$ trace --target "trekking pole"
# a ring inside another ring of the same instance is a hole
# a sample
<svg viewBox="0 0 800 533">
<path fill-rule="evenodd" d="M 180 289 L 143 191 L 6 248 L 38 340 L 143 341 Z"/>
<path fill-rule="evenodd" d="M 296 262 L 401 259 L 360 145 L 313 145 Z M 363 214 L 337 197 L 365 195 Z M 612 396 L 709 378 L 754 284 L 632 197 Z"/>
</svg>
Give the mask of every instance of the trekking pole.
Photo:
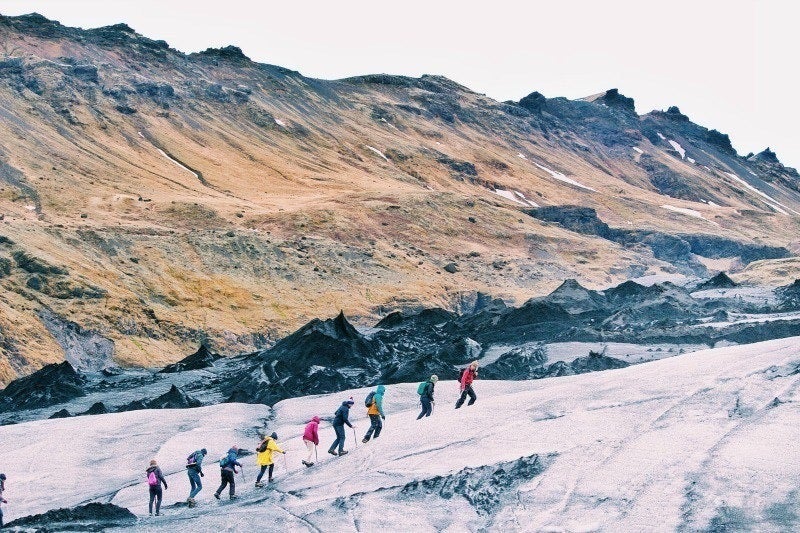
<svg viewBox="0 0 800 533">
<path fill-rule="evenodd" d="M 244 471 L 243 467 L 240 466 L 240 472 L 242 477 L 242 481 L 245 482 L 246 482 L 245 475 L 244 476 Z"/>
<path fill-rule="evenodd" d="M 315 443 L 314 448 L 316 460 L 316 462 L 319 462 L 318 455 L 317 446 Z"/>
<path fill-rule="evenodd" d="M 355 427 L 350 428 L 353 430 L 355 446 L 357 449 L 358 445 L 357 443 L 358 441 L 356 433 L 355 428 Z"/>
<path fill-rule="evenodd" d="M 283 456 L 284 460 L 285 470 L 288 471 L 288 466 L 286 457 L 286 453 L 284 451 Z"/>
</svg>

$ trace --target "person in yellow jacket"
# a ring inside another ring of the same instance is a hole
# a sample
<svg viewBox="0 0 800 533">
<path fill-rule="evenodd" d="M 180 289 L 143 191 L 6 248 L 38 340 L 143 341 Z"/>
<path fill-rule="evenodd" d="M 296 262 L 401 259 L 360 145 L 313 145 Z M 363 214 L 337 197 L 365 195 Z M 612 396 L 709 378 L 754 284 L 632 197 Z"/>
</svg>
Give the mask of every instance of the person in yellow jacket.
<svg viewBox="0 0 800 533">
<path fill-rule="evenodd" d="M 259 475 L 257 477 L 255 484 L 256 487 L 263 487 L 264 484 L 261 480 L 268 468 L 268 482 L 273 482 L 273 471 L 274 465 L 273 456 L 273 452 L 286 454 L 277 444 L 278 435 L 275 431 L 270 435 L 264 437 L 260 445 L 257 449 L 257 453 L 256 462 L 261 468 Z"/>
</svg>

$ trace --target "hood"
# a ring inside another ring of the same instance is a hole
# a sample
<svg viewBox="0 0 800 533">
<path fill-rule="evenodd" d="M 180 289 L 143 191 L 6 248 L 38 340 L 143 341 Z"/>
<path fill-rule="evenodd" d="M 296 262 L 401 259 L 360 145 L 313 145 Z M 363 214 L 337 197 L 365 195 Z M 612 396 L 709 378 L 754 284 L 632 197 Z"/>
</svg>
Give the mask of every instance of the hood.
<svg viewBox="0 0 800 533">
<path fill-rule="evenodd" d="M 238 455 L 238 448 L 234 447 L 233 447 L 228 450 L 228 454 L 234 453 L 232 454 Z"/>
<path fill-rule="evenodd" d="M 382 395 L 385 391 L 385 386 L 381 385 L 379 385 L 376 390 L 376 394 L 380 394 Z"/>
<path fill-rule="evenodd" d="M 154 471 L 159 468 L 158 467 L 157 465 L 155 466 L 151 466 L 146 469 L 146 471 L 149 475 L 149 473 Z"/>
<path fill-rule="evenodd" d="M 352 404 L 353 406 L 353 403 L 349 400 L 342 402 L 342 406 L 343 406 L 349 409 Z"/>
<path fill-rule="evenodd" d="M 311 420 L 312 422 L 319 423 L 321 419 L 320 418 L 319 416 L 314 416 Z"/>
</svg>

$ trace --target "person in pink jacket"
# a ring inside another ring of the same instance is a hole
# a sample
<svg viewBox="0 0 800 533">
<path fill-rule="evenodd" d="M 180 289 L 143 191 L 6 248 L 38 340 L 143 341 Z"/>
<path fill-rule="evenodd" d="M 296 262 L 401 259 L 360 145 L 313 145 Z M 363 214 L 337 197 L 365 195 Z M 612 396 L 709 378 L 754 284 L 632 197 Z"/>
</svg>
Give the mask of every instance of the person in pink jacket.
<svg viewBox="0 0 800 533">
<path fill-rule="evenodd" d="M 314 463 L 312 460 L 315 449 L 319 443 L 318 428 L 320 420 L 319 416 L 314 416 L 305 428 L 303 439 L 308 451 L 307 460 L 302 460 L 302 464 L 310 468 Z"/>
</svg>

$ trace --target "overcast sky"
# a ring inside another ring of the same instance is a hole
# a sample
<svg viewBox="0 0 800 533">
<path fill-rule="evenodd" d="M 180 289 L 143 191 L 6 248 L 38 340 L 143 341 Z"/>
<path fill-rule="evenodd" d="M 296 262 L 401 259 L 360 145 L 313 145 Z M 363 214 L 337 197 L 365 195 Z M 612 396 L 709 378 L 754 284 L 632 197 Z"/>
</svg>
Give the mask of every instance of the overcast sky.
<svg viewBox="0 0 800 533">
<path fill-rule="evenodd" d="M 784 163 L 800 168 L 800 107 L 795 99 L 798 88 L 798 2 L 775 0 L 672 0 L 661 2 L 614 0 L 482 1 L 406 0 L 398 2 L 352 0 L 294 1 L 69 0 L 0 0 L 0 14 L 11 15 L 35 11 L 64 24 L 88 28 L 124 22 L 148 37 L 164 40 L 185 53 L 235 43 L 252 59 L 291 68 L 311 77 L 334 78 L 377 72 L 408 75 L 441 74 L 498 100 L 518 99 L 535 90 L 547 96 L 581 97 L 614 87 L 635 100 L 639 114 L 676 105 L 695 122 L 728 133 L 740 154 L 772 147 Z"/>
</svg>

